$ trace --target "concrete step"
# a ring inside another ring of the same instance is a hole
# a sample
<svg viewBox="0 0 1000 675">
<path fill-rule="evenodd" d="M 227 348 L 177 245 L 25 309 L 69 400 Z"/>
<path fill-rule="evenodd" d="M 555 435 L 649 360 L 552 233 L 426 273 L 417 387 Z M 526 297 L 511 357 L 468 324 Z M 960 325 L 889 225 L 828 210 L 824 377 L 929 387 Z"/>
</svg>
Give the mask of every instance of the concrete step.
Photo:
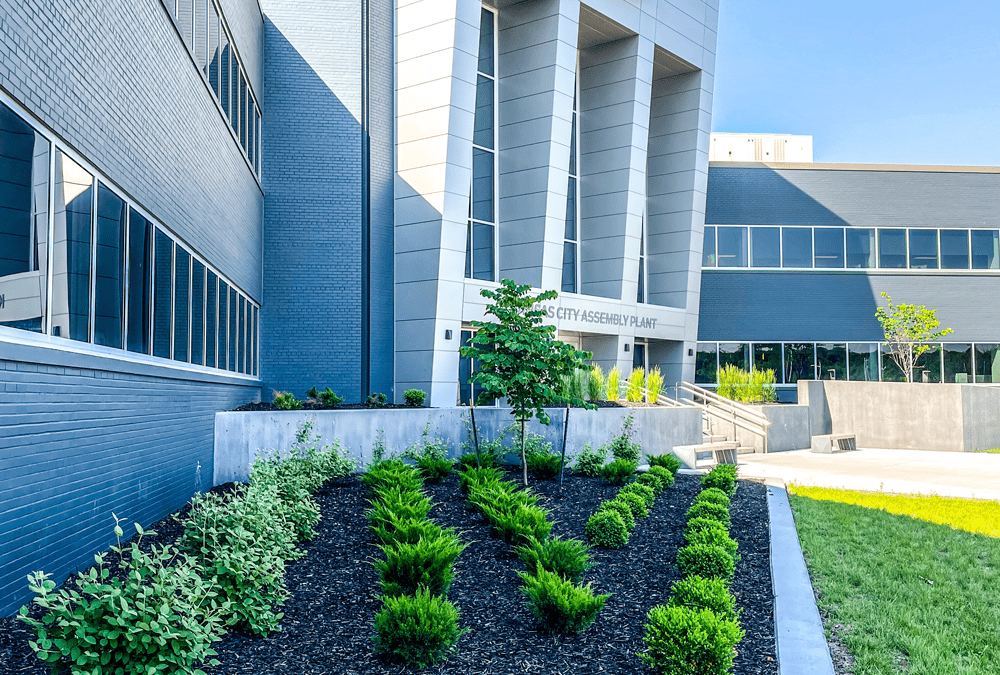
<svg viewBox="0 0 1000 675">
<path fill-rule="evenodd" d="M 703 443 L 728 442 L 728 437 L 724 435 L 712 435 L 706 434 L 703 439 Z"/>
<path fill-rule="evenodd" d="M 738 454 L 752 454 L 756 452 L 756 450 L 754 447 L 750 447 L 742 446 L 737 449 Z"/>
</svg>

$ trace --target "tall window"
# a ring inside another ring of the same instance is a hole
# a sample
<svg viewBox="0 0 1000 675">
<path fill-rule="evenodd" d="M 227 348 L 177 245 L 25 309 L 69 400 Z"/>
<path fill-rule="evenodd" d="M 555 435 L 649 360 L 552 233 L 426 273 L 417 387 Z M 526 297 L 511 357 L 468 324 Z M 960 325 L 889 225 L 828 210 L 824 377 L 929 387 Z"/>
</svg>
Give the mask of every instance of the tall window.
<svg viewBox="0 0 1000 675">
<path fill-rule="evenodd" d="M 645 248 L 645 217 L 643 216 L 641 225 L 640 236 L 640 242 L 638 274 L 637 295 L 637 303 L 646 303 L 646 283 Z"/>
<path fill-rule="evenodd" d="M 74 340 L 86 342 L 90 340 L 91 269 L 93 213 L 94 176 L 59 150 L 56 155 L 53 243 L 53 316 L 52 334 Z"/>
<path fill-rule="evenodd" d="M 481 19 L 473 142 L 473 166 L 468 228 L 467 233 L 466 277 L 489 281 L 495 281 L 496 173 L 496 115 L 495 40 L 496 23 L 494 11 L 482 7 Z"/>
<path fill-rule="evenodd" d="M 579 173 L 578 112 L 578 96 L 577 91 L 579 84 L 577 79 L 574 93 L 572 114 L 567 196 L 565 224 L 562 287 L 562 291 L 575 293 L 579 291 L 579 193 L 577 186 Z"/>
</svg>

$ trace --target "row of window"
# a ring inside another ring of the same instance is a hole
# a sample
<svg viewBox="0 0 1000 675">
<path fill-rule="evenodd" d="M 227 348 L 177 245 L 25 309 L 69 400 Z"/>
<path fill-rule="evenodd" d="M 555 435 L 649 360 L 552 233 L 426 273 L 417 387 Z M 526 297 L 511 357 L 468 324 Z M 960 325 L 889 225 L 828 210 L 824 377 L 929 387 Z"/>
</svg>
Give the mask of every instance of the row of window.
<svg viewBox="0 0 1000 675">
<path fill-rule="evenodd" d="M 244 69 L 240 63 L 232 38 L 216 0 L 161 0 L 173 18 L 184 41 L 207 80 L 255 172 L 260 176 L 261 152 L 261 114 Z"/>
<path fill-rule="evenodd" d="M 703 251 L 703 267 L 712 268 L 875 269 L 960 269 L 1000 270 L 1000 231 L 993 229 L 874 228 L 759 226 L 706 226 Z"/>
<path fill-rule="evenodd" d="M 258 307 L 88 168 L 77 161 L 0 100 L 0 221 L 0 325 L 123 350 L 247 374 L 257 375 Z"/>
<path fill-rule="evenodd" d="M 465 277 L 488 281 L 495 281 L 496 219 L 497 185 L 496 131 L 497 92 L 495 66 L 496 56 L 496 15 L 494 10 L 483 7 L 481 11 L 481 20 L 477 71 L 476 104 L 474 118 L 471 195 L 468 221 Z"/>
<path fill-rule="evenodd" d="M 888 346 L 880 343 L 800 343 L 699 342 L 696 357 L 695 383 L 718 384 L 718 370 L 730 364 L 743 369 L 774 370 L 777 384 L 795 384 L 798 380 L 827 379 L 862 381 L 905 381 L 904 374 L 890 357 Z M 1000 383 L 1000 344 L 986 343 L 932 343 L 930 349 L 917 359 L 912 379 L 919 382 L 926 378 L 931 382 L 972 383 Z"/>
</svg>

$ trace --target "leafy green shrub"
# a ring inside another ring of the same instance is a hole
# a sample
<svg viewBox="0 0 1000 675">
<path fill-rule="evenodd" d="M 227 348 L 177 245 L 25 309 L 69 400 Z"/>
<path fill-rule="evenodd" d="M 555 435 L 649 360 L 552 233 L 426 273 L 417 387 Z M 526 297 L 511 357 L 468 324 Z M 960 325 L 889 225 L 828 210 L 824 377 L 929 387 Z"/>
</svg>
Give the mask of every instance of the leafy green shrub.
<svg viewBox="0 0 1000 675">
<path fill-rule="evenodd" d="M 468 501 L 471 508 L 487 516 L 485 509 L 487 506 L 493 512 L 509 514 L 518 508 L 525 506 L 534 506 L 538 501 L 538 496 L 528 489 L 518 491 L 512 482 L 502 481 L 483 483 L 471 486 Z"/>
<path fill-rule="evenodd" d="M 605 465 L 601 469 L 601 474 L 607 483 L 614 485 L 621 485 L 627 482 L 633 475 L 637 467 L 636 463 L 621 459 L 617 459 Z"/>
<path fill-rule="evenodd" d="M 725 675 L 733 665 L 735 647 L 745 634 L 736 622 L 719 617 L 712 611 L 673 606 L 656 606 L 648 613 L 645 640 L 648 651 L 640 656 L 645 663 L 663 675 Z"/>
<path fill-rule="evenodd" d="M 620 393 L 621 383 L 621 372 L 618 366 L 614 366 L 608 373 L 605 384 L 605 390 L 606 400 L 611 401 L 618 401 L 621 397 Z"/>
<path fill-rule="evenodd" d="M 380 575 L 382 593 L 387 596 L 395 596 L 403 594 L 413 595 L 421 586 L 436 595 L 446 596 L 454 576 L 451 568 L 457 558 L 466 547 L 454 534 L 446 534 L 442 532 L 438 537 L 424 537 L 413 543 L 385 544 L 378 546 L 385 556 L 385 560 L 377 560 L 373 563 Z"/>
<path fill-rule="evenodd" d="M 417 460 L 417 464 L 423 477 L 429 482 L 433 484 L 439 484 L 454 471 L 454 463 L 448 459 L 441 459 L 430 457 L 423 457 Z"/>
<path fill-rule="evenodd" d="M 589 477 L 597 477 L 601 475 L 601 470 L 607 458 L 607 452 L 603 447 L 593 450 L 590 444 L 586 444 L 583 450 L 576 458 L 573 470 Z"/>
<path fill-rule="evenodd" d="M 587 382 L 588 396 L 591 401 L 601 400 L 604 394 L 604 373 L 599 365 L 594 364 L 589 373 Z"/>
<path fill-rule="evenodd" d="M 454 605 L 444 598 L 436 596 L 425 589 L 421 589 L 413 596 L 384 597 L 384 608 L 375 615 L 374 653 L 381 655 L 392 656 L 415 668 L 425 668 L 445 658 L 465 631 L 458 627 L 459 614 Z"/>
<path fill-rule="evenodd" d="M 652 473 L 646 472 L 639 475 L 636 479 L 634 484 L 646 486 L 652 489 L 657 496 L 664 489 L 663 480 L 660 476 Z"/>
<path fill-rule="evenodd" d="M 638 519 L 646 518 L 648 515 L 648 508 L 646 500 L 642 495 L 632 492 L 620 492 L 615 498 L 615 500 L 625 504 L 630 508 L 635 518 Z"/>
<path fill-rule="evenodd" d="M 421 407 L 426 399 L 426 392 L 419 389 L 409 389 L 404 392 L 404 401 L 407 406 L 412 407 Z"/>
<path fill-rule="evenodd" d="M 334 408 L 344 401 L 343 397 L 339 396 L 328 387 L 324 391 L 318 393 L 318 400 L 324 408 Z"/>
<path fill-rule="evenodd" d="M 728 509 L 730 506 L 730 498 L 725 492 L 718 488 L 708 488 L 701 491 L 694 499 L 694 503 L 702 503 L 704 502 L 718 504 Z"/>
<path fill-rule="evenodd" d="M 542 568 L 538 568 L 535 574 L 519 573 L 524 584 L 522 591 L 528 598 L 528 605 L 543 631 L 553 633 L 580 633 L 592 625 L 610 594 L 595 596 L 591 585 L 577 587 L 571 582 Z"/>
<path fill-rule="evenodd" d="M 588 541 L 595 546 L 618 549 L 624 547 L 628 540 L 628 531 L 624 522 L 618 514 L 612 511 L 598 511 L 590 517 L 585 527 L 585 531 Z"/>
<path fill-rule="evenodd" d="M 290 524 L 294 542 L 310 541 L 315 535 L 315 527 L 320 519 L 320 508 L 312 498 L 309 487 L 317 478 L 304 469 L 309 465 L 291 458 L 283 462 L 278 458 L 263 459 L 259 457 L 253 465 L 250 476 L 250 487 L 273 488 L 277 491 L 278 500 L 275 504 L 274 516 Z"/>
<path fill-rule="evenodd" d="M 291 392 L 281 392 L 275 391 L 272 400 L 273 405 L 279 410 L 292 411 L 299 410 L 303 407 L 303 403 L 297 399 Z"/>
<path fill-rule="evenodd" d="M 704 578 L 694 574 L 674 583 L 671 590 L 671 596 L 668 602 L 668 606 L 682 606 L 694 609 L 703 609 L 711 611 L 721 618 L 737 622 L 742 611 L 737 609 L 735 599 L 724 580 L 715 578 Z"/>
<path fill-rule="evenodd" d="M 676 476 L 677 473 L 682 466 L 682 462 L 676 456 L 671 453 L 664 454 L 648 456 L 648 461 L 651 467 L 655 467 L 658 466 L 667 469 L 672 475 Z"/>
<path fill-rule="evenodd" d="M 668 469 L 662 466 L 655 465 L 651 465 L 648 470 L 648 474 L 654 475 L 660 478 L 664 489 L 671 487 L 674 484 L 675 480 L 674 474 Z"/>
<path fill-rule="evenodd" d="M 657 402 L 663 387 L 663 377 L 658 366 L 655 366 L 649 373 L 646 379 L 646 388 L 648 392 L 647 403 L 655 403 Z"/>
<path fill-rule="evenodd" d="M 619 492 L 619 497 L 623 494 L 638 494 L 644 501 L 647 509 L 651 508 L 655 502 L 656 496 L 655 490 L 651 487 L 637 482 L 633 482 L 623 487 Z"/>
<path fill-rule="evenodd" d="M 416 468 L 407 465 L 398 459 L 386 459 L 371 466 L 368 471 L 360 476 L 360 480 L 373 491 L 377 491 L 384 487 L 397 487 L 408 490 L 417 491 L 422 490 L 423 480 Z"/>
<path fill-rule="evenodd" d="M 688 519 L 697 518 L 707 518 L 716 520 L 721 523 L 728 529 L 730 525 L 730 514 L 728 508 L 717 503 L 705 502 L 695 502 L 688 510 L 686 515 Z"/>
<path fill-rule="evenodd" d="M 444 529 L 429 519 L 417 519 L 405 517 L 402 518 L 390 513 L 388 522 L 384 521 L 377 526 L 370 528 L 382 544 L 394 544 L 405 543 L 414 544 L 423 538 L 437 538 L 444 535 L 457 537 L 457 531 L 453 528 Z"/>
<path fill-rule="evenodd" d="M 706 578 L 718 578 L 727 580 L 732 578 L 735 568 L 735 559 L 722 547 L 703 544 L 688 544 L 677 551 L 677 567 L 685 575 L 696 575 Z"/>
<path fill-rule="evenodd" d="M 547 454 L 533 452 L 526 454 L 526 459 L 529 472 L 539 479 L 548 480 L 556 478 L 559 474 L 561 463 L 561 455 Z"/>
<path fill-rule="evenodd" d="M 688 544 L 702 544 L 721 547 L 737 560 L 737 554 L 738 544 L 727 532 L 723 527 L 698 530 L 685 535 L 685 539 Z"/>
<path fill-rule="evenodd" d="M 37 640 L 29 644 L 40 660 L 47 664 L 53 672 L 106 673 L 188 672 L 216 653 L 210 646 L 225 633 L 225 618 L 232 608 L 230 601 L 217 601 L 215 585 L 201 576 L 194 561 L 169 547 L 153 547 L 149 553 L 143 552 L 136 541 L 126 548 L 121 545 L 121 520 L 112 514 L 116 521 L 115 532 L 119 543 L 111 549 L 121 556 L 122 575 L 113 577 L 104 566 L 104 554 L 95 555 L 96 566 L 77 575 L 74 588 L 68 587 L 55 591 L 56 585 L 45 572 L 37 571 L 28 577 L 30 590 L 38 596 L 33 601 L 45 611 L 40 619 L 29 617 L 25 606 L 21 609 L 19 619 L 35 629 Z M 145 532 L 136 523 L 140 541 Z"/>
<path fill-rule="evenodd" d="M 471 468 L 490 468 L 496 466 L 497 462 L 493 456 L 487 453 L 482 453 L 477 456 L 474 451 L 460 455 L 457 460 L 462 471 Z"/>
<path fill-rule="evenodd" d="M 394 518 L 400 520 L 404 519 L 421 520 L 426 518 L 432 506 L 431 500 L 419 492 L 404 490 L 397 488 L 387 488 L 383 493 L 377 493 L 377 498 L 373 501 L 371 509 L 366 513 L 370 526 L 374 529 L 380 527 L 390 528 L 393 526 Z"/>
<path fill-rule="evenodd" d="M 536 574 L 539 567 L 551 573 L 556 574 L 573 583 L 578 583 L 584 573 L 595 565 L 590 559 L 588 545 L 576 539 L 564 539 L 560 537 L 552 537 L 542 540 L 531 538 L 524 544 L 516 548 L 516 552 L 524 563 L 529 574 Z"/>
<path fill-rule="evenodd" d="M 374 392 L 368 395 L 366 399 L 366 408 L 385 408 L 387 403 L 387 396 L 383 393 Z"/>
<path fill-rule="evenodd" d="M 469 494 L 471 487 L 497 483 L 501 482 L 503 475 L 502 470 L 492 467 L 485 466 L 481 468 L 471 467 L 466 466 L 459 476 L 460 487 L 462 494 Z M 469 455 L 463 455 L 464 458 Z"/>
<path fill-rule="evenodd" d="M 710 518 L 699 517 L 697 518 L 689 518 L 685 527 L 685 536 L 687 537 L 697 532 L 708 530 L 717 530 L 728 537 L 729 531 L 725 524 L 717 520 Z"/>
<path fill-rule="evenodd" d="M 635 518 L 629 505 L 622 501 L 616 499 L 612 499 L 601 503 L 596 512 L 607 511 L 612 511 L 616 513 L 620 516 L 624 523 L 628 532 L 633 531 L 636 525 Z"/>
<path fill-rule="evenodd" d="M 642 390 L 645 384 L 645 373 L 644 368 L 633 368 L 627 379 L 626 398 L 627 402 L 637 403 L 642 402 L 644 397 Z"/>
<path fill-rule="evenodd" d="M 543 539 L 549 535 L 552 525 L 547 519 L 549 512 L 537 506 L 525 505 L 509 510 L 500 510 L 491 504 L 485 503 L 481 505 L 484 516 L 502 541 L 511 544 L 519 544 L 526 541 L 530 538 Z"/>
<path fill-rule="evenodd" d="M 319 393 L 317 387 L 313 386 L 307 391 L 306 396 L 312 399 L 318 399 Z"/>
<path fill-rule="evenodd" d="M 628 414 L 623 420 L 621 433 L 602 447 L 603 451 L 608 452 L 617 460 L 624 460 L 638 465 L 642 452 L 641 445 L 631 439 L 635 432 L 634 426 L 635 422 L 632 414 Z"/>
<path fill-rule="evenodd" d="M 737 486 L 736 482 L 737 470 L 737 466 L 729 464 L 720 464 L 715 467 L 707 474 L 702 477 L 701 481 L 703 489 L 714 488 L 718 488 L 731 497 L 735 493 Z"/>
</svg>

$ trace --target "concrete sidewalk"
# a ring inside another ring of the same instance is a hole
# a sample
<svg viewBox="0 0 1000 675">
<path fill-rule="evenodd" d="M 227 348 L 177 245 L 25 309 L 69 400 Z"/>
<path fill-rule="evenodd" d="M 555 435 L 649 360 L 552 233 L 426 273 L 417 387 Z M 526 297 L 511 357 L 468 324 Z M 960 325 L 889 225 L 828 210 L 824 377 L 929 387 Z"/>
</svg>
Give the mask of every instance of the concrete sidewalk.
<svg viewBox="0 0 1000 675">
<path fill-rule="evenodd" d="M 814 454 L 807 450 L 764 454 L 739 455 L 740 477 L 778 479 L 788 483 L 810 486 L 899 493 L 912 493 L 967 498 L 1000 500 L 1000 454 L 866 449 L 840 454 Z"/>
</svg>

